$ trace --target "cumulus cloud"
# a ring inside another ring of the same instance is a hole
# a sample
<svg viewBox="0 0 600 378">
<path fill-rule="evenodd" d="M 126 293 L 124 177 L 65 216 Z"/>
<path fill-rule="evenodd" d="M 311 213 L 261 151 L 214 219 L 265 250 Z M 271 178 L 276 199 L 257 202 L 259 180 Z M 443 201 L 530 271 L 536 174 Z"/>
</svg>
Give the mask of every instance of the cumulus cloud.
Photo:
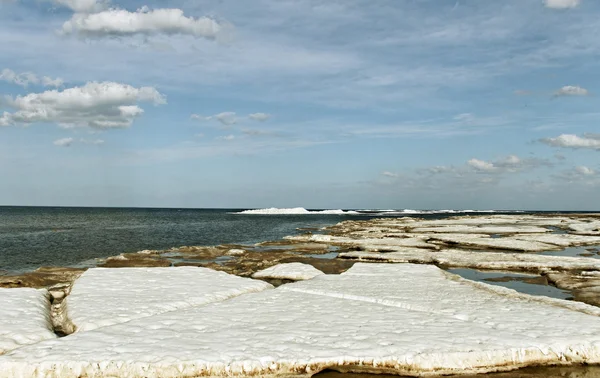
<svg viewBox="0 0 600 378">
<path fill-rule="evenodd" d="M 76 34 L 93 37 L 142 35 L 163 34 L 184 34 L 211 39 L 215 39 L 224 27 L 216 21 L 207 17 L 194 18 L 185 16 L 181 9 L 158 9 L 152 10 L 144 7 L 134 12 L 121 9 L 111 9 L 95 13 L 75 13 L 71 19 L 65 22 L 62 27 L 62 34 Z"/>
<path fill-rule="evenodd" d="M 510 155 L 504 158 L 495 160 L 491 162 L 481 160 L 473 158 L 467 162 L 467 166 L 473 169 L 477 172 L 484 173 L 512 173 L 535 168 L 542 166 L 551 166 L 551 163 L 545 160 L 533 158 L 522 159 L 515 155 Z"/>
<path fill-rule="evenodd" d="M 478 171 L 485 172 L 492 172 L 494 171 L 498 168 L 492 163 L 481 160 L 473 158 L 474 159 L 470 159 L 467 163 L 468 166 L 473 168 Z"/>
<path fill-rule="evenodd" d="M 192 119 L 203 120 L 208 120 L 206 121 L 214 120 L 220 123 L 225 126 L 231 126 L 237 123 L 238 120 L 235 112 L 221 112 L 223 113 L 216 114 L 211 116 L 205 117 L 195 114 L 191 115 Z"/>
<path fill-rule="evenodd" d="M 70 137 L 69 138 L 65 138 L 59 139 L 54 141 L 53 144 L 60 147 L 68 147 L 73 143 L 74 139 Z"/>
<path fill-rule="evenodd" d="M 38 93 L 32 93 L 25 96 L 18 96 L 14 98 L 7 96 L 4 102 L 10 107 L 16 110 L 11 113 L 6 111 L 0 118 L 0 125 L 6 126 L 13 125 L 26 125 L 36 123 L 54 123 L 66 128 L 79 126 L 99 129 L 126 128 L 132 124 L 135 119 L 145 111 L 136 104 L 142 102 L 150 102 L 156 105 L 165 104 L 167 99 L 154 88 L 148 87 L 135 88 L 129 85 L 111 82 L 89 82 L 85 86 L 69 88 L 62 91 L 54 90 Z"/>
<path fill-rule="evenodd" d="M 585 166 L 579 166 L 575 168 L 575 171 L 579 174 L 585 176 L 592 176 L 596 174 L 595 170 Z"/>
<path fill-rule="evenodd" d="M 252 113 L 254 114 L 250 114 L 248 117 L 253 120 L 263 122 L 271 118 L 271 114 L 263 113 Z"/>
<path fill-rule="evenodd" d="M 600 150 L 600 135 L 594 134 L 586 134 L 582 137 L 572 134 L 563 134 L 554 138 L 544 138 L 539 141 L 553 147 L 558 147 L 578 149 L 591 149 Z"/>
<path fill-rule="evenodd" d="M 561 9 L 574 8 L 578 6 L 580 4 L 581 0 L 544 0 L 545 6 L 549 8 L 557 9 Z"/>
<path fill-rule="evenodd" d="M 0 80 L 14 84 L 24 87 L 28 87 L 30 85 L 36 85 L 40 84 L 47 87 L 61 87 L 65 82 L 60 78 L 52 78 L 45 76 L 40 78 L 35 74 L 30 72 L 18 73 L 10 69 L 3 69 L 0 73 Z"/>
<path fill-rule="evenodd" d="M 100 145 L 104 144 L 104 140 L 100 139 L 90 140 L 82 138 L 78 140 L 76 140 L 71 137 L 67 137 L 69 138 L 65 138 L 59 139 L 53 142 L 54 145 L 61 147 L 68 147 L 75 143 L 79 143 L 89 145 Z"/>
<path fill-rule="evenodd" d="M 105 0 L 54 0 L 54 3 L 60 5 L 67 7 L 78 13 L 88 13 L 99 12 L 109 7 L 109 1 Z"/>
<path fill-rule="evenodd" d="M 382 172 L 382 175 L 387 177 L 396 178 L 400 176 L 396 173 L 391 172 L 387 171 Z"/>
<path fill-rule="evenodd" d="M 565 86 L 555 92 L 556 97 L 557 96 L 585 96 L 589 95 L 589 91 L 586 89 L 579 86 Z"/>
</svg>

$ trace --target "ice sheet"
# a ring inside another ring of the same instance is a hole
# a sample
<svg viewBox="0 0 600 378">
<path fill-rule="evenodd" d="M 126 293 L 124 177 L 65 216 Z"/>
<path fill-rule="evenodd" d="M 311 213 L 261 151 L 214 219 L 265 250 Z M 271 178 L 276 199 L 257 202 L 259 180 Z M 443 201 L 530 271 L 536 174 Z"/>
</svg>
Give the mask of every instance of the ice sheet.
<svg viewBox="0 0 600 378">
<path fill-rule="evenodd" d="M 140 319 L 22 348 L 0 358 L 0 377 L 39 376 L 68 378 L 81 376 L 172 377 L 221 376 L 309 376 L 323 369 L 341 367 L 350 371 L 389 372 L 412 375 L 488 372 L 513 369 L 529 365 L 589 363 L 600 363 L 600 322 L 598 317 L 582 313 L 568 301 L 542 300 L 506 289 L 469 282 L 448 274 L 435 267 L 407 264 L 358 264 L 340 276 L 323 275 L 310 280 L 281 286 L 277 289 L 241 296 L 225 302 Z"/>
<path fill-rule="evenodd" d="M 177 268 L 125 268 L 111 269 L 97 268 L 86 271 L 74 284 L 70 295 L 66 298 L 66 316 L 71 324 L 66 326 L 67 331 L 85 331 L 162 313 L 224 300 L 240 295 L 272 288 L 270 284 L 260 281 L 235 276 L 205 268 L 189 267 Z"/>
</svg>

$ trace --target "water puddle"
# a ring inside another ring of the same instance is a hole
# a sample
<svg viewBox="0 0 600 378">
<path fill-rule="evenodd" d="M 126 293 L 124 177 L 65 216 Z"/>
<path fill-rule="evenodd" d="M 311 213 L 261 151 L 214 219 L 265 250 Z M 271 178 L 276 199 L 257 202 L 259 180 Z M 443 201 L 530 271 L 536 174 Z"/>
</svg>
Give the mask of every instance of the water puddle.
<svg viewBox="0 0 600 378">
<path fill-rule="evenodd" d="M 556 288 L 555 286 L 549 285 L 547 280 L 544 276 L 506 272 L 489 272 L 470 269 L 464 269 L 447 269 L 448 272 L 459 275 L 464 278 L 475 281 L 504 287 L 512 289 L 522 293 L 533 295 L 544 296 L 560 299 L 569 299 L 573 297 L 570 292 Z"/>
<path fill-rule="evenodd" d="M 595 245 L 593 246 L 571 247 L 565 249 L 561 251 L 549 251 L 538 253 L 542 255 L 555 256 L 578 257 L 587 257 L 591 258 L 600 259 L 600 245 Z"/>
<path fill-rule="evenodd" d="M 446 378 L 482 378 L 486 377 L 493 378 L 567 378 L 600 377 L 600 366 L 578 366 L 556 367 L 530 367 L 508 372 L 497 373 L 460 375 L 444 376 Z M 328 370 L 312 376 L 315 378 L 401 378 L 406 376 L 389 375 L 383 374 L 363 374 L 343 373 Z"/>
<path fill-rule="evenodd" d="M 338 256 L 338 252 L 327 252 L 329 253 L 321 254 L 311 254 L 301 255 L 304 257 L 314 258 L 321 259 L 336 259 Z"/>
<path fill-rule="evenodd" d="M 198 264 L 215 263 L 219 265 L 223 265 L 225 263 L 235 258 L 231 256 L 220 256 L 213 259 L 197 259 L 175 258 L 170 258 L 169 261 L 170 261 L 174 264 L 189 263 L 194 264 Z"/>
</svg>

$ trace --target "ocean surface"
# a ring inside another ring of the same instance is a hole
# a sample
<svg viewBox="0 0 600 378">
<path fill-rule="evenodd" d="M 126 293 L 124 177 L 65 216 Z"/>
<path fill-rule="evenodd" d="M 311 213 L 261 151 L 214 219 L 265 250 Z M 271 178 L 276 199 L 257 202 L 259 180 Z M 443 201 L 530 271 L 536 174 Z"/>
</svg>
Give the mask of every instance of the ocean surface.
<svg viewBox="0 0 600 378">
<path fill-rule="evenodd" d="M 472 210 L 462 211 L 443 210 L 435 211 L 400 210 L 363 210 L 357 211 L 288 209 L 266 209 L 241 213 L 245 209 L 151 209 L 129 208 L 75 208 L 53 207 L 0 207 L 0 274 L 15 273 L 33 270 L 43 266 L 90 266 L 95 259 L 148 249 L 165 249 L 187 245 L 213 245 L 233 243 L 245 244 L 277 239 L 302 232 L 299 228 L 328 226 L 347 219 L 366 219 L 385 216 L 417 216 L 427 218 L 440 218 L 464 213 L 473 214 L 481 213 Z"/>
</svg>

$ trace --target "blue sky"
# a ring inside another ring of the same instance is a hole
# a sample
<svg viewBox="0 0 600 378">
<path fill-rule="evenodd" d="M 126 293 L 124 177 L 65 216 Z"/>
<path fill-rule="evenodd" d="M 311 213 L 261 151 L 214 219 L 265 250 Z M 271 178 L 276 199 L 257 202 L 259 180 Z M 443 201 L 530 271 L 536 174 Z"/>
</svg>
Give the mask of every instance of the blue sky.
<svg viewBox="0 0 600 378">
<path fill-rule="evenodd" d="M 600 115 L 598 96 L 600 89 L 600 2 L 585 0 L 363 0 L 253 0 L 139 1 L 59 0 L 0 0 L 0 205 L 215 207 L 395 208 L 432 209 L 529 209 L 600 210 Z"/>
</svg>

